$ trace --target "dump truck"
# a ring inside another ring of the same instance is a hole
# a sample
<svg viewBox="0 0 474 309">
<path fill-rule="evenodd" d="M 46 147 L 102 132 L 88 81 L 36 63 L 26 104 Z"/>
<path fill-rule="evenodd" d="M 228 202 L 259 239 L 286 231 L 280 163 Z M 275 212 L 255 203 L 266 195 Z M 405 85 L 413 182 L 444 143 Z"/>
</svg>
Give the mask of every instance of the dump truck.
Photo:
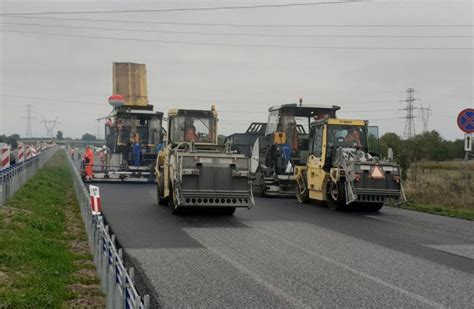
<svg viewBox="0 0 474 309">
<path fill-rule="evenodd" d="M 163 113 L 154 111 L 154 106 L 148 103 L 146 69 L 145 64 L 129 63 L 113 63 L 113 95 L 109 97 L 109 103 L 113 108 L 108 116 L 101 118 L 105 120 L 105 145 L 95 150 L 97 157 L 94 162 L 92 179 L 86 179 L 85 174 L 85 168 L 83 168 L 83 179 L 90 181 L 121 181 L 130 180 L 146 182 L 155 182 L 155 164 L 157 153 L 157 149 L 162 143 L 165 132 L 162 127 Z"/>
<path fill-rule="evenodd" d="M 368 125 L 368 121 L 361 120 L 326 118 L 312 122 L 309 137 L 309 149 L 305 166 L 296 166 L 294 173 L 296 184 L 296 197 L 300 203 L 306 203 L 312 200 L 323 202 L 333 209 L 340 210 L 357 208 L 369 211 L 379 211 L 388 200 L 399 202 L 406 201 L 402 186 L 400 166 L 392 161 L 378 158 L 378 127 Z"/>
<path fill-rule="evenodd" d="M 168 112 L 168 131 L 166 145 L 159 153 L 155 168 L 157 188 L 157 197 L 159 205 L 168 205 L 174 214 L 178 214 L 183 208 L 207 208 L 220 209 L 224 214 L 232 215 L 237 207 L 249 209 L 255 205 L 251 187 L 249 158 L 234 152 L 224 145 L 218 145 L 217 125 L 218 119 L 216 111 L 214 107 L 210 110 L 173 109 Z"/>
<path fill-rule="evenodd" d="M 299 103 L 292 103 L 269 107 L 268 122 L 262 127 L 261 123 L 252 123 L 246 133 L 237 135 L 228 140 L 232 149 L 245 149 L 250 152 L 251 160 L 251 169 L 255 191 L 260 192 L 260 196 L 294 196 L 295 192 L 294 173 L 294 167 L 301 165 L 305 165 L 308 151 L 308 135 L 310 124 L 313 120 L 329 117 L 335 117 L 339 106 L 329 105 L 320 105 L 304 104 L 300 98 Z M 247 136 L 247 140 L 251 143 L 251 150 L 244 148 L 245 139 L 242 135 Z"/>
</svg>

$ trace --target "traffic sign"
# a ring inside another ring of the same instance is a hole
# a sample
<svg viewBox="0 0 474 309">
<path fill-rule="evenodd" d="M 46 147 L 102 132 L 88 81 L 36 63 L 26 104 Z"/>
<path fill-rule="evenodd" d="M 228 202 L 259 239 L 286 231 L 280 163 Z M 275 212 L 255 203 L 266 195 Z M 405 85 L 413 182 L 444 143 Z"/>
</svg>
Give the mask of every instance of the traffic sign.
<svg viewBox="0 0 474 309">
<path fill-rule="evenodd" d="M 473 133 L 474 131 L 474 109 L 470 108 L 467 108 L 460 112 L 457 118 L 457 123 L 459 127 L 463 132 L 468 133 Z"/>
<path fill-rule="evenodd" d="M 472 140 L 474 136 L 474 134 L 470 133 L 466 133 L 465 136 L 464 150 L 467 152 L 471 152 L 473 147 L 472 146 Z"/>
</svg>

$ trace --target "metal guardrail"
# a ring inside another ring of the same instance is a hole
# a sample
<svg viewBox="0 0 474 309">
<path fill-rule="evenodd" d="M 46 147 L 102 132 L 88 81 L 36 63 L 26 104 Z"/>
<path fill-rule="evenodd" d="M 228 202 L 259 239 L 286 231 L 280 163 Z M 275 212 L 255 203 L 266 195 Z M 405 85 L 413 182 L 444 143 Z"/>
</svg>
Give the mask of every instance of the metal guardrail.
<svg viewBox="0 0 474 309">
<path fill-rule="evenodd" d="M 146 309 L 150 308 L 150 299 L 149 295 L 140 296 L 135 287 L 134 282 L 134 268 L 127 269 L 124 264 L 122 256 L 122 249 L 118 249 L 115 243 L 115 236 L 109 232 L 109 226 L 104 223 L 104 218 L 100 215 L 93 215 L 91 209 L 91 204 L 89 192 L 84 184 L 74 163 L 69 156 L 67 156 L 71 168 L 74 187 L 80 207 L 83 220 L 97 272 L 100 279 L 102 292 L 106 295 L 106 308 L 129 309 Z"/>
<path fill-rule="evenodd" d="M 36 172 L 40 168 L 47 162 L 58 149 L 57 145 L 52 147 L 47 148 L 42 151 L 36 156 L 29 159 L 24 162 L 16 164 L 4 170 L 0 171 L 0 207 L 5 204 L 7 200 L 15 194 Z"/>
</svg>

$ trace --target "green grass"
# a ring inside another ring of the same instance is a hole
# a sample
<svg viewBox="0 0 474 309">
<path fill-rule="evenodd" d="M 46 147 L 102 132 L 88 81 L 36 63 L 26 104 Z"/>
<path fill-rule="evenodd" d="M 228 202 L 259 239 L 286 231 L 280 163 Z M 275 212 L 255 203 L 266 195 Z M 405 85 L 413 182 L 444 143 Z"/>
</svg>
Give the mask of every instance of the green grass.
<svg viewBox="0 0 474 309">
<path fill-rule="evenodd" d="M 464 161 L 462 160 L 452 160 L 450 161 L 441 161 L 437 162 L 433 161 L 422 161 L 414 163 L 412 163 L 412 168 L 414 165 L 422 169 L 443 170 L 463 170 L 468 169 L 466 170 L 474 171 L 474 161 L 470 160 L 466 165 Z"/>
<path fill-rule="evenodd" d="M 470 208 L 454 208 L 449 206 L 439 205 L 425 204 L 408 203 L 400 206 L 400 208 L 403 208 L 428 213 L 445 216 L 459 218 L 474 221 L 474 209 Z"/>
<path fill-rule="evenodd" d="M 84 229 L 76 223 L 80 220 L 78 205 L 73 191 L 71 175 L 66 161 L 64 152 L 60 151 L 18 192 L 12 197 L 4 207 L 0 207 L 0 308 L 62 308 L 65 303 L 78 297 L 77 293 L 68 287 L 72 284 L 78 282 L 78 278 L 73 274 L 80 268 L 75 261 L 92 258 L 86 252 L 76 252 L 68 245 L 72 241 L 85 241 Z M 71 232 L 70 224 L 80 227 Z"/>
</svg>

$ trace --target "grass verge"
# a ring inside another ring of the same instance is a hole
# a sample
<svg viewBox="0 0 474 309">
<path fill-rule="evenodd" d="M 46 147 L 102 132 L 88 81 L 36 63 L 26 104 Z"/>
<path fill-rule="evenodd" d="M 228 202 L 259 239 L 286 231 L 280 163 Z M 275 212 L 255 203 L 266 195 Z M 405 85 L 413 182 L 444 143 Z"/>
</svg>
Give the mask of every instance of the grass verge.
<svg viewBox="0 0 474 309">
<path fill-rule="evenodd" d="M 58 151 L 51 159 L 28 183 L 9 200 L 5 206 L 0 208 L 0 308 L 37 308 L 104 307 L 105 299 L 100 291 L 88 245 L 72 183 L 71 175 L 64 152 Z"/>
<path fill-rule="evenodd" d="M 474 209 L 470 208 L 455 208 L 448 206 L 438 205 L 422 204 L 409 203 L 399 206 L 392 206 L 407 209 L 428 213 L 445 216 L 452 217 L 474 221 Z"/>
</svg>

